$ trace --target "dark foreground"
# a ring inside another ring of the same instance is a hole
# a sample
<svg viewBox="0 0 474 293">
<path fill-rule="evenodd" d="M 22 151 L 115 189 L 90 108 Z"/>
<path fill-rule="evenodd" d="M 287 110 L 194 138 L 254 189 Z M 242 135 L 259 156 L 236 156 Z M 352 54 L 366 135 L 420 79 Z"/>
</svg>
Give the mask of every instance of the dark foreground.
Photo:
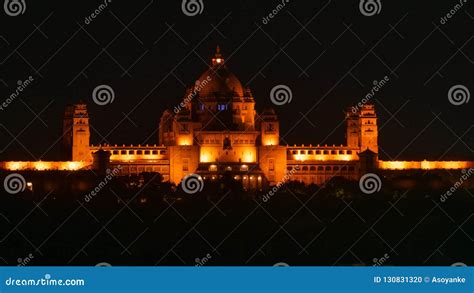
<svg viewBox="0 0 474 293">
<path fill-rule="evenodd" d="M 104 186 L 96 196 L 87 196 L 92 189 L 100 184 L 100 180 L 87 173 L 65 174 L 55 172 L 42 175 L 23 173 L 26 179 L 33 182 L 33 190 L 14 195 L 2 191 L 0 198 L 0 263 L 7 265 L 94 265 L 102 263 L 113 265 L 272 265 L 279 263 L 294 265 L 451 265 L 455 263 L 474 264 L 474 204 L 472 180 L 457 189 L 456 193 L 443 202 L 439 199 L 452 185 L 456 175 L 451 177 L 438 174 L 415 174 L 409 177 L 385 177 L 380 192 L 370 195 L 362 194 L 357 183 L 335 178 L 324 187 L 312 186 L 307 187 L 295 182 L 289 183 L 276 194 L 262 202 L 262 193 L 243 192 L 234 182 L 224 180 L 216 183 L 206 182 L 203 192 L 193 195 L 186 194 L 179 188 L 162 182 L 158 174 L 145 174 L 139 177 L 118 177 Z"/>
</svg>

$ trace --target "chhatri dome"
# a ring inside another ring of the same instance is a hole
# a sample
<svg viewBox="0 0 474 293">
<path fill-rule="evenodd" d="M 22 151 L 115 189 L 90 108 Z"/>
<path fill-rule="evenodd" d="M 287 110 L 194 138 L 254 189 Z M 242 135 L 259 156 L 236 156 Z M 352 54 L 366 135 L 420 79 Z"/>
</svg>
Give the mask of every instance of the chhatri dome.
<svg viewBox="0 0 474 293">
<path fill-rule="evenodd" d="M 206 81 L 207 83 L 205 87 L 201 90 L 199 94 L 200 98 L 223 96 L 244 97 L 244 90 L 242 85 L 238 78 L 229 70 L 224 61 L 225 61 L 221 54 L 219 45 L 217 46 L 215 54 L 211 61 L 211 64 L 208 70 L 203 73 L 198 80 L 197 84 L 202 84 L 204 80 L 209 79 L 210 76 L 211 81 Z"/>
</svg>

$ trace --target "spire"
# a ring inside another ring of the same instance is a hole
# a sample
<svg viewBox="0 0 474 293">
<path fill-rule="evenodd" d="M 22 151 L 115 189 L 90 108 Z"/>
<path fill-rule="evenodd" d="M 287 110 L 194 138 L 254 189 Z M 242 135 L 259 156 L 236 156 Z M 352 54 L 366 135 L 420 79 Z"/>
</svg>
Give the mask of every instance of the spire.
<svg viewBox="0 0 474 293">
<path fill-rule="evenodd" d="M 220 47 L 218 44 L 216 48 L 216 52 L 215 54 L 213 59 L 212 57 L 212 65 L 214 66 L 218 65 L 222 65 L 224 63 L 224 59 L 223 59 L 221 54 Z"/>
</svg>

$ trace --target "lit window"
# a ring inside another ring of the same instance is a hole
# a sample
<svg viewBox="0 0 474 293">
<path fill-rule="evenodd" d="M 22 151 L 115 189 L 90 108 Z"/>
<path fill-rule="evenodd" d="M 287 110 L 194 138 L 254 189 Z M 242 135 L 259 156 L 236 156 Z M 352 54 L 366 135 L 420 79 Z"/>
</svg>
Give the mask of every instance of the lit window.
<svg viewBox="0 0 474 293">
<path fill-rule="evenodd" d="M 228 106 L 227 104 L 219 104 L 217 108 L 218 108 L 218 111 L 223 111 L 227 110 Z"/>
</svg>

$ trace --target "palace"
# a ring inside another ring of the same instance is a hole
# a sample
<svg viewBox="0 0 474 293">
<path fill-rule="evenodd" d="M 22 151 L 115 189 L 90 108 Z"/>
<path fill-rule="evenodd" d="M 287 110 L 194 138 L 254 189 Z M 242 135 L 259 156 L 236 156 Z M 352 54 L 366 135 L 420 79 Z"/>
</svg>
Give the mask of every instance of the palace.
<svg viewBox="0 0 474 293">
<path fill-rule="evenodd" d="M 67 107 L 64 118 L 63 153 L 65 162 L 1 162 L 0 167 L 10 170 L 32 169 L 39 170 L 67 170 L 113 168 L 120 165 L 122 174 L 139 174 L 143 172 L 156 172 L 161 174 L 165 180 L 178 184 L 187 175 L 198 174 L 205 180 L 216 180 L 224 176 L 231 176 L 249 190 L 257 190 L 280 183 L 291 171 L 291 179 L 309 184 L 321 184 L 336 176 L 358 181 L 363 174 L 381 169 L 395 170 L 408 169 L 461 169 L 474 167 L 474 162 L 448 161 L 443 162 L 423 161 L 414 162 L 400 161 L 378 161 L 378 132 L 376 111 L 374 104 L 365 104 L 355 112 L 349 107 L 346 112 L 346 144 L 339 146 L 318 145 L 284 146 L 280 145 L 280 121 L 274 109 L 265 109 L 258 114 L 255 107 L 255 99 L 250 89 L 243 86 L 239 80 L 229 69 L 218 47 L 209 67 L 197 80 L 193 85 L 188 87 L 181 103 L 171 110 L 166 110 L 160 118 L 157 145 L 91 145 L 87 105 L 83 102 Z"/>
</svg>

